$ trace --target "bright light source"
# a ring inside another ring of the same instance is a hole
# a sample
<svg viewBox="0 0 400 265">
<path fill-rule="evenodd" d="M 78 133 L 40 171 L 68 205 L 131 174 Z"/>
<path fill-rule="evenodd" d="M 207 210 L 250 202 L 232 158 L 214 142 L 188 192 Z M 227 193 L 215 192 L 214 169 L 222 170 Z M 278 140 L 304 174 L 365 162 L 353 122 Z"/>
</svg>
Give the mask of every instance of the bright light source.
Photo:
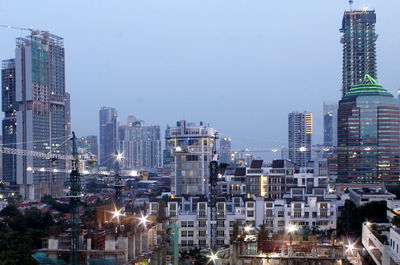
<svg viewBox="0 0 400 265">
<path fill-rule="evenodd" d="M 372 225 L 372 223 L 368 221 L 366 223 L 367 227 L 368 226 Z"/>
<path fill-rule="evenodd" d="M 143 226 L 147 226 L 146 225 L 148 222 L 148 216 L 144 216 L 142 213 L 141 216 L 139 224 L 142 224 Z"/>
<path fill-rule="evenodd" d="M 181 152 L 182 150 L 183 149 L 179 146 L 177 147 L 176 147 L 175 151 L 177 152 Z"/>
<path fill-rule="evenodd" d="M 307 148 L 303 146 L 299 148 L 300 153 L 301 152 L 303 152 L 307 151 Z"/>
<path fill-rule="evenodd" d="M 297 226 L 292 224 L 290 224 L 287 228 L 287 229 L 289 233 L 293 233 L 293 232 L 297 231 Z"/>
<path fill-rule="evenodd" d="M 32 171 L 33 170 L 32 167 L 27 167 L 27 171 Z"/>
<path fill-rule="evenodd" d="M 246 225 L 244 229 L 245 229 L 246 232 L 250 232 L 252 229 L 252 227 L 250 225 Z"/>
<path fill-rule="evenodd" d="M 121 161 L 123 158 L 123 153 L 117 153 L 116 155 L 116 159 L 117 161 Z"/>
<path fill-rule="evenodd" d="M 138 175 L 136 170 L 132 170 L 130 174 L 132 176 L 137 176 Z"/>
<path fill-rule="evenodd" d="M 211 254 L 207 256 L 209 258 L 209 262 L 207 263 L 213 262 L 215 265 L 215 261 L 219 259 L 218 257 L 218 253 L 213 253 L 211 250 Z"/>
<path fill-rule="evenodd" d="M 41 168 L 40 171 L 43 172 L 45 171 L 45 168 Z"/>
<path fill-rule="evenodd" d="M 363 12 L 367 12 L 368 11 L 368 7 L 363 7 L 362 11 L 363 9 Z"/>
<path fill-rule="evenodd" d="M 348 251 L 352 252 L 353 251 L 355 247 L 354 246 L 355 243 L 351 244 L 350 243 L 347 247 L 346 245 L 347 248 L 346 253 Z"/>
<path fill-rule="evenodd" d="M 112 219 L 116 218 L 119 222 L 120 218 L 120 216 L 124 215 L 121 213 L 122 209 L 122 208 L 118 210 L 116 208 L 114 212 L 113 211 L 113 215 Z"/>
<path fill-rule="evenodd" d="M 57 169 L 53 169 L 53 172 L 56 173 L 59 171 Z"/>
<path fill-rule="evenodd" d="M 329 188 L 328 192 L 330 193 L 334 193 L 336 191 L 332 188 Z"/>
</svg>

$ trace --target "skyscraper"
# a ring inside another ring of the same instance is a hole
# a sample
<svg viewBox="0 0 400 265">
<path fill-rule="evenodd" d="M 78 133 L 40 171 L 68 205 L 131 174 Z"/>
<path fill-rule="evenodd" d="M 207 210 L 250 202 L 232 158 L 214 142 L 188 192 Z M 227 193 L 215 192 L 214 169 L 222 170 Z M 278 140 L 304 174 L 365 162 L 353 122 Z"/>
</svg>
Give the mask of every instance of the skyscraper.
<svg viewBox="0 0 400 265">
<path fill-rule="evenodd" d="M 114 161 L 115 152 L 119 152 L 118 139 L 119 120 L 118 117 L 117 110 L 113 108 L 105 106 L 101 108 L 99 113 L 100 131 L 100 157 L 99 161 L 100 166 L 106 167 L 112 169 L 115 165 Z"/>
<path fill-rule="evenodd" d="M 377 79 L 376 54 L 376 44 L 377 36 L 375 32 L 376 15 L 374 10 L 351 10 L 345 12 L 342 21 L 342 27 L 340 31 L 343 35 L 340 42 L 343 44 L 343 87 L 342 91 L 344 96 L 349 90 L 351 86 L 357 84 L 363 80 L 365 74 L 369 74 L 373 78 Z"/>
<path fill-rule="evenodd" d="M 4 113 L 4 118 L 2 122 L 2 143 L 4 147 L 12 148 L 16 149 L 16 113 L 17 109 L 16 94 L 16 84 L 15 63 L 15 59 L 10 59 L 2 61 L 2 110 Z M 12 185 L 16 185 L 16 155 L 6 154 L 2 154 L 3 164 L 2 173 L 4 181 L 8 182 Z"/>
<path fill-rule="evenodd" d="M 366 74 L 365 80 L 361 83 L 352 87 L 339 102 L 338 119 L 338 182 L 343 183 L 366 183 L 389 182 L 395 183 L 399 181 L 400 155 L 400 118 L 399 109 L 396 99 L 374 79 Z"/>
<path fill-rule="evenodd" d="M 31 150 L 46 153 L 50 152 L 64 154 L 67 150 L 67 146 L 61 144 L 69 137 L 69 125 L 70 117 L 66 106 L 70 102 L 65 90 L 65 54 L 63 38 L 54 35 L 44 31 L 33 31 L 30 36 L 17 39 L 15 66 L 16 80 L 16 100 L 18 107 L 16 114 L 17 129 L 16 143 L 16 149 Z M 17 156 L 17 182 L 20 186 L 20 194 L 25 198 L 38 200 L 45 194 L 50 194 L 57 197 L 63 194 L 64 183 L 67 175 L 61 171 L 66 167 L 66 161 L 58 160 L 51 162 L 46 159 L 35 157 Z"/>
<path fill-rule="evenodd" d="M 171 161 L 172 167 L 171 188 L 171 192 L 176 195 L 204 195 L 208 194 L 209 170 L 209 164 L 212 158 L 214 145 L 216 142 L 216 130 L 200 122 L 200 126 L 193 123 L 187 123 L 185 120 L 177 121 L 177 127 L 167 127 L 165 136 L 168 143 L 167 145 L 172 153 Z"/>
<path fill-rule="evenodd" d="M 326 147 L 330 147 L 337 146 L 337 110 L 338 106 L 337 103 L 332 103 L 324 102 L 323 107 L 323 111 L 324 133 L 324 146 Z"/>
<path fill-rule="evenodd" d="M 124 159 L 122 161 L 122 168 L 143 168 L 147 167 L 152 168 L 162 168 L 162 160 L 161 141 L 160 126 L 150 125 L 152 126 L 145 126 L 143 121 L 134 121 L 130 118 L 134 116 L 128 116 L 128 125 L 120 126 L 119 131 L 119 143 L 121 152 L 123 152 Z"/>
<path fill-rule="evenodd" d="M 226 163 L 230 164 L 232 162 L 231 159 L 231 138 L 225 137 L 220 139 L 220 147 L 219 154 L 220 152 L 219 158 L 219 162 L 222 163 Z"/>
<path fill-rule="evenodd" d="M 288 115 L 288 139 L 289 159 L 293 162 L 302 167 L 306 166 L 307 162 L 311 160 L 312 120 L 312 113 L 306 113 L 308 112 L 301 113 L 297 112 L 293 112 Z"/>
<path fill-rule="evenodd" d="M 97 136 L 93 135 L 88 135 L 90 136 L 79 138 L 77 142 L 78 142 L 78 148 L 80 149 L 79 152 L 82 153 L 89 153 L 95 155 L 97 158 L 98 154 L 98 149 Z"/>
</svg>

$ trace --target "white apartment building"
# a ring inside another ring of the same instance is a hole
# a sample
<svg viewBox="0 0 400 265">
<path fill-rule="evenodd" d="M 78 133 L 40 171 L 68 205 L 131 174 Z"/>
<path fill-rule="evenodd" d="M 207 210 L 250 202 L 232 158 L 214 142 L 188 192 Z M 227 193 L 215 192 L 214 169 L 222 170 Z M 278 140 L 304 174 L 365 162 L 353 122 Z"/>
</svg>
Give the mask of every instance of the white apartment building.
<svg viewBox="0 0 400 265">
<path fill-rule="evenodd" d="M 240 229 L 244 229 L 245 225 L 255 228 L 264 223 L 271 234 L 282 231 L 289 225 L 296 225 L 300 229 L 304 226 L 308 226 L 309 228 L 318 227 L 319 230 L 325 230 L 336 229 L 336 221 L 337 215 L 336 198 L 325 193 L 321 194 L 310 193 L 312 194 L 298 193 L 300 194 L 288 194 L 282 199 L 275 200 L 259 197 L 248 199 L 243 196 L 222 196 L 218 198 L 217 207 L 217 245 L 229 244 L 230 238 L 232 236 L 235 223 L 237 221 Z M 180 247 L 208 247 L 210 244 L 210 209 L 208 206 L 207 200 L 204 196 L 176 197 L 168 202 L 166 210 L 166 214 L 170 219 L 170 223 L 176 223 L 179 228 L 179 241 Z M 158 208 L 157 202 L 150 202 L 150 208 Z"/>
</svg>

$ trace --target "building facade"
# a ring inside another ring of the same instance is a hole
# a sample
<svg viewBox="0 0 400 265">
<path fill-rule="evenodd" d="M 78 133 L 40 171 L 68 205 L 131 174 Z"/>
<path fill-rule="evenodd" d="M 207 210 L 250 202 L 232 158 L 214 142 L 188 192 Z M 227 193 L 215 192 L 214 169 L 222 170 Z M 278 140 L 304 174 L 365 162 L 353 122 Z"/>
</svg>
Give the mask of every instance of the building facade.
<svg viewBox="0 0 400 265">
<path fill-rule="evenodd" d="M 307 162 L 311 160 L 312 120 L 312 113 L 304 112 L 305 113 L 293 112 L 288 115 L 288 139 L 289 159 L 293 162 L 302 167 L 306 167 Z"/>
<path fill-rule="evenodd" d="M 216 130 L 200 122 L 200 125 L 196 125 L 192 123 L 187 123 L 185 120 L 177 121 L 177 127 L 167 127 L 165 138 L 166 136 L 167 146 L 171 154 L 172 177 L 171 178 L 171 192 L 176 195 L 204 195 L 208 193 L 209 163 L 212 161 L 214 145 L 216 144 Z"/>
<path fill-rule="evenodd" d="M 353 85 L 357 84 L 363 80 L 365 74 L 368 74 L 374 78 L 377 79 L 376 54 L 376 44 L 377 36 L 375 32 L 376 15 L 374 10 L 357 10 L 353 11 L 346 11 L 344 14 L 340 31 L 343 35 L 340 42 L 343 44 L 343 87 L 342 91 L 344 96 L 350 89 Z"/>
<path fill-rule="evenodd" d="M 98 145 L 97 136 L 93 135 L 89 135 L 89 136 L 79 138 L 78 140 L 78 144 L 79 152 L 82 153 L 89 153 L 95 155 L 97 158 L 98 154 Z"/>
<path fill-rule="evenodd" d="M 230 164 L 232 163 L 231 156 L 231 138 L 225 137 L 220 139 L 220 143 L 219 158 L 219 163 L 225 163 Z"/>
<path fill-rule="evenodd" d="M 18 108 L 16 112 L 17 134 L 16 139 L 17 149 L 38 151 L 44 153 L 50 152 L 54 153 L 65 154 L 68 148 L 62 144 L 70 135 L 68 122 L 70 121 L 69 113 L 66 106 L 69 102 L 69 98 L 65 90 L 65 54 L 63 38 L 54 35 L 44 31 L 32 31 L 32 35 L 17 39 L 15 66 L 16 82 L 16 100 Z M 17 183 L 20 187 L 20 194 L 26 199 L 40 199 L 45 193 L 56 197 L 62 196 L 66 174 L 62 173 L 66 167 L 66 162 L 61 160 L 51 161 L 37 157 L 18 156 L 16 166 Z M 53 167 L 58 171 L 52 171 Z"/>
<path fill-rule="evenodd" d="M 324 142 L 324 147 L 332 147 L 337 146 L 337 110 L 338 106 L 337 103 L 332 103 L 324 102 L 323 106 L 323 110 Z"/>
<path fill-rule="evenodd" d="M 16 97 L 16 80 L 15 63 L 15 59 L 11 59 L 2 61 L 2 73 L 1 77 L 2 87 L 2 109 L 4 116 L 2 123 L 2 141 L 3 147 L 16 148 L 16 128 L 17 124 L 16 119 L 17 106 Z M 2 154 L 2 177 L 3 181 L 7 182 L 11 185 L 16 185 L 16 155 L 6 154 Z"/>
<path fill-rule="evenodd" d="M 363 183 L 398 182 L 399 177 L 400 159 L 400 119 L 399 108 L 397 104 L 397 100 L 375 80 L 367 74 L 365 80 L 361 83 L 352 87 L 339 102 L 338 119 L 338 182 L 345 183 Z"/>
<path fill-rule="evenodd" d="M 143 121 L 133 121 L 131 118 L 128 122 L 128 125 L 120 126 L 119 131 L 119 143 L 121 152 L 123 152 L 124 156 L 122 163 L 123 168 L 162 168 L 162 156 L 161 139 L 160 126 L 153 125 L 145 126 Z"/>
<path fill-rule="evenodd" d="M 118 141 L 118 137 L 119 121 L 117 111 L 115 108 L 107 107 L 102 107 L 99 112 L 100 132 L 100 154 L 99 152 L 100 157 L 99 161 L 100 166 L 109 168 L 113 168 L 115 165 L 115 153 L 119 150 Z"/>
</svg>

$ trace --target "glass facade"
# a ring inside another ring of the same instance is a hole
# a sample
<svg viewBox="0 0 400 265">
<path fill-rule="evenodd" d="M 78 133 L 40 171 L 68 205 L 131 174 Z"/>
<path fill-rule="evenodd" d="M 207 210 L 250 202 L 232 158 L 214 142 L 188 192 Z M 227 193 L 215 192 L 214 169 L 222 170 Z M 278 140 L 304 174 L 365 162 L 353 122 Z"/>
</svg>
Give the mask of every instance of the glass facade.
<svg viewBox="0 0 400 265">
<path fill-rule="evenodd" d="M 354 87 L 339 101 L 338 122 L 338 182 L 345 183 L 361 183 L 394 182 L 399 181 L 400 155 L 400 117 L 399 110 L 396 99 L 388 92 L 376 83 L 370 84 L 376 80 L 371 79 L 366 83 Z"/>
</svg>

